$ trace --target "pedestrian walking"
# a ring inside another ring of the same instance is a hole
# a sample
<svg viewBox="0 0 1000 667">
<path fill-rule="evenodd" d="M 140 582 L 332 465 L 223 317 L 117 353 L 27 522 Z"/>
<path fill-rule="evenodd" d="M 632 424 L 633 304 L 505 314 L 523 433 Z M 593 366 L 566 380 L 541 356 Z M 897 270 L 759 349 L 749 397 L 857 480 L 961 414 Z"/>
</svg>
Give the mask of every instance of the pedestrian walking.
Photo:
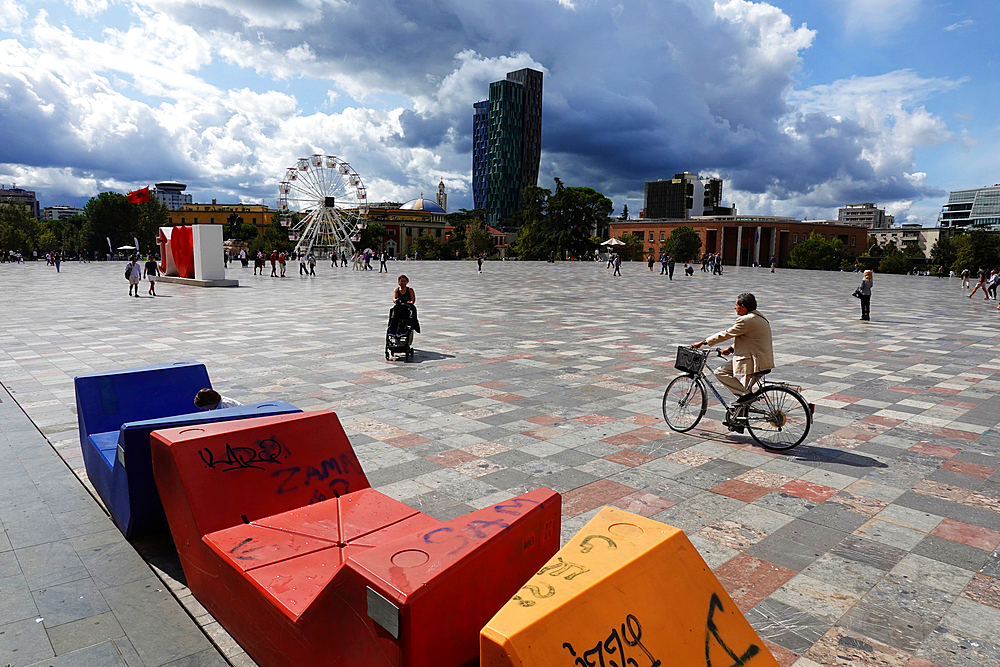
<svg viewBox="0 0 1000 667">
<path fill-rule="evenodd" d="M 672 280 L 675 269 L 676 262 L 673 256 L 667 255 L 667 265 L 668 277 L 671 282 Z"/>
<path fill-rule="evenodd" d="M 386 252 L 382 251 L 379 256 L 380 266 L 379 273 L 384 273 L 382 272 L 388 273 L 387 264 L 386 266 L 387 257 Z"/>
<path fill-rule="evenodd" d="M 481 254 L 477 256 L 478 270 L 479 273 L 483 272 L 482 271 L 482 267 L 485 255 L 485 253 L 481 253 Z"/>
<path fill-rule="evenodd" d="M 278 254 L 278 261 L 280 268 L 280 277 L 285 277 L 286 273 L 286 256 L 284 252 Z"/>
<path fill-rule="evenodd" d="M 620 270 L 621 262 L 621 256 L 617 254 L 615 256 L 613 276 L 621 276 Z"/>
<path fill-rule="evenodd" d="M 129 290 L 129 294 L 133 296 L 133 290 L 135 298 L 139 298 L 138 289 L 142 274 L 142 271 L 136 256 L 132 256 L 126 267 L 126 277 L 128 278 L 130 287 Z"/>
<path fill-rule="evenodd" d="M 987 273 L 984 268 L 980 267 L 978 271 L 978 282 L 971 293 L 967 296 L 971 299 L 974 294 L 979 290 L 982 290 L 985 299 L 989 300 L 989 296 L 987 293 L 986 285 Z"/>
<path fill-rule="evenodd" d="M 348 265 L 347 257 L 346 256 L 346 252 L 342 250 L 340 254 L 342 267 L 347 267 Z"/>
<path fill-rule="evenodd" d="M 858 289 L 860 293 L 861 311 L 861 316 L 860 320 L 865 321 L 870 321 L 870 309 L 871 291 L 873 284 L 873 274 L 872 270 L 866 270 L 863 275 L 863 279 Z"/>
<path fill-rule="evenodd" d="M 150 284 L 148 294 L 155 296 L 155 286 L 156 278 L 159 273 L 157 264 L 153 259 L 152 255 L 148 255 L 143 270 L 143 278 L 148 279 Z"/>
<path fill-rule="evenodd" d="M 300 275 L 307 275 L 306 261 L 306 257 L 304 253 L 299 253 L 298 257 L 299 261 L 299 265 Z"/>
<path fill-rule="evenodd" d="M 659 260 L 661 264 L 661 271 L 660 275 L 667 275 L 668 271 L 667 270 L 667 254 L 661 253 Z"/>
<path fill-rule="evenodd" d="M 993 270 L 989 278 L 986 282 L 986 288 L 988 297 L 997 300 L 997 295 L 996 293 L 998 285 L 1000 285 L 1000 274 L 995 270 Z"/>
<path fill-rule="evenodd" d="M 650 272 L 652 272 L 654 264 L 654 255 L 650 252 L 647 259 L 648 268 Z"/>
<path fill-rule="evenodd" d="M 772 256 L 770 260 L 770 265 L 771 273 L 775 273 L 776 263 L 776 257 Z"/>
<path fill-rule="evenodd" d="M 315 269 L 317 262 L 316 257 L 309 253 L 307 261 L 309 268 L 309 275 L 315 277 Z"/>
<path fill-rule="evenodd" d="M 277 264 L 278 254 L 276 250 L 272 250 L 269 259 L 271 266 L 271 277 L 277 277 Z"/>
</svg>

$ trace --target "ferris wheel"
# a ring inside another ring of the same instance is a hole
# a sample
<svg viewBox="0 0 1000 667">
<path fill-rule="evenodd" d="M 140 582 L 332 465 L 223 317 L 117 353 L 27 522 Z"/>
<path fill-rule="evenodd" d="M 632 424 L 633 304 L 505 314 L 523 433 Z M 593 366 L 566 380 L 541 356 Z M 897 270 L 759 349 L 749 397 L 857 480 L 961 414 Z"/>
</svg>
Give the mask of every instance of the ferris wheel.
<svg viewBox="0 0 1000 667">
<path fill-rule="evenodd" d="M 360 230 L 365 228 L 368 209 L 366 189 L 360 177 L 347 162 L 335 156 L 315 154 L 307 158 L 299 158 L 294 166 L 287 168 L 279 187 L 278 207 L 281 217 L 281 224 L 289 228 L 289 239 L 296 242 L 295 252 L 308 254 L 316 250 L 353 253 L 355 243 L 360 241 Z"/>
</svg>

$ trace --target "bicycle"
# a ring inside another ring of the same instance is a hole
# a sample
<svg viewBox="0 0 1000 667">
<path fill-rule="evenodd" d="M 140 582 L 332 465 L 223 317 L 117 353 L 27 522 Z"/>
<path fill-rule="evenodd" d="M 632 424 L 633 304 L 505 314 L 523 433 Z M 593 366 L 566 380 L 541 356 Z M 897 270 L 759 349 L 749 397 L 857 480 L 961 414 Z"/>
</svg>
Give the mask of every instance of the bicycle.
<svg viewBox="0 0 1000 667">
<path fill-rule="evenodd" d="M 667 425 L 674 431 L 687 432 L 694 428 L 706 413 L 707 405 L 706 384 L 727 411 L 724 423 L 730 431 L 741 433 L 746 429 L 754 440 L 767 449 L 781 451 L 791 449 L 804 441 L 810 431 L 814 406 L 806 402 L 797 389 L 785 383 L 767 383 L 765 377 L 771 371 L 767 370 L 752 374 L 748 387 L 752 400 L 742 403 L 729 404 L 704 372 L 711 351 L 723 358 L 722 349 L 717 347 L 703 350 L 682 346 L 678 348 L 675 366 L 686 374 L 674 379 L 668 384 L 663 397 L 662 408 Z"/>
</svg>

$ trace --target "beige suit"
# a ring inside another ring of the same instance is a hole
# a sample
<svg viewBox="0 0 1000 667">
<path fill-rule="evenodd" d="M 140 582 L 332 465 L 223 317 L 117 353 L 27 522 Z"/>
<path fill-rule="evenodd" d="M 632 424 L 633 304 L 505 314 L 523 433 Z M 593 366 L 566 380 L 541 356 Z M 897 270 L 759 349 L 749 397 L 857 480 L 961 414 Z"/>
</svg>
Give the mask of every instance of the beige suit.
<svg viewBox="0 0 1000 667">
<path fill-rule="evenodd" d="M 734 357 L 731 365 L 718 368 L 715 373 L 719 380 L 737 396 L 745 394 L 749 376 L 754 373 L 774 368 L 771 330 L 768 321 L 755 310 L 738 317 L 732 326 L 705 339 L 707 345 L 712 346 L 734 337 Z"/>
</svg>

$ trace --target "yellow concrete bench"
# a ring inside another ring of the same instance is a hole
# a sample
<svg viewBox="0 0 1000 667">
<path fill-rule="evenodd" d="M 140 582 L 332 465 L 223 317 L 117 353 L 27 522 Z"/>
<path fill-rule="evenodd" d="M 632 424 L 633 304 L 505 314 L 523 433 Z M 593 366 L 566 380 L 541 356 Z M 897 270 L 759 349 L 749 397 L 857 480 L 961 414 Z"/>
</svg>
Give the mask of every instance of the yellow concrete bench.
<svg viewBox="0 0 1000 667">
<path fill-rule="evenodd" d="M 670 667 L 778 667 L 776 661 L 683 532 L 674 527 L 606 506 L 519 591 L 492 619 L 480 634 L 481 667 Z"/>
</svg>

